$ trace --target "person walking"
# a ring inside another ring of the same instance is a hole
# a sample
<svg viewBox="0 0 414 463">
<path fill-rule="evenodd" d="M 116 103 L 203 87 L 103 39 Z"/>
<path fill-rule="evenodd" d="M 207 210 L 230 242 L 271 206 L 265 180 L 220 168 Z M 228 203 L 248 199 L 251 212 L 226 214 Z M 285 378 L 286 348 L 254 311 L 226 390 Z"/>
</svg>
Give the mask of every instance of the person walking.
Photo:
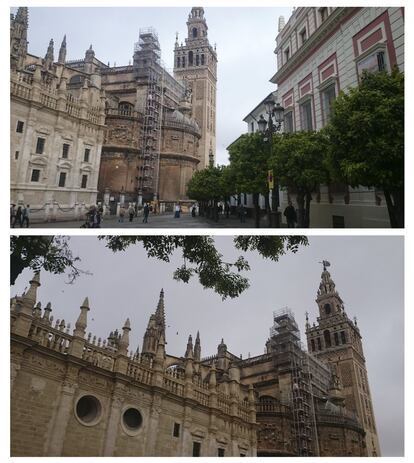
<svg viewBox="0 0 414 463">
<path fill-rule="evenodd" d="M 173 217 L 177 218 L 181 218 L 180 217 L 181 208 L 179 204 L 176 204 L 175 209 L 175 216 Z"/>
<path fill-rule="evenodd" d="M 16 220 L 16 206 L 15 204 L 11 204 L 10 211 L 10 224 L 11 228 L 15 228 L 14 227 Z"/>
<path fill-rule="evenodd" d="M 128 209 L 129 218 L 129 222 L 132 222 L 133 221 L 134 213 L 135 215 L 135 210 L 133 206 L 131 205 L 133 204 L 131 204 Z"/>
<path fill-rule="evenodd" d="M 194 204 L 191 209 L 191 213 L 192 217 L 196 217 L 196 205 Z"/>
<path fill-rule="evenodd" d="M 143 216 L 144 214 L 143 223 L 148 223 L 148 218 L 150 210 L 148 203 L 145 203 L 143 210 Z"/>
<path fill-rule="evenodd" d="M 247 211 L 246 211 L 244 206 L 242 203 L 239 208 L 239 211 L 240 223 L 245 223 L 246 219 L 246 215 Z"/>
<path fill-rule="evenodd" d="M 284 211 L 284 216 L 286 217 L 287 223 L 288 228 L 295 228 L 297 220 L 297 216 L 296 211 L 291 202 L 292 201 L 289 201 L 287 206 Z"/>
<path fill-rule="evenodd" d="M 30 206 L 28 203 L 27 206 L 24 207 L 22 211 L 21 222 L 21 227 L 25 227 L 24 226 L 26 223 L 26 228 L 29 228 L 30 207 Z"/>
<path fill-rule="evenodd" d="M 225 212 L 226 218 L 229 219 L 230 209 L 229 203 L 227 202 L 226 201 L 224 210 Z"/>
<path fill-rule="evenodd" d="M 97 221 L 96 214 L 96 207 L 95 205 L 91 205 L 89 208 L 88 212 L 86 214 L 86 227 L 89 228 L 96 228 Z"/>
<path fill-rule="evenodd" d="M 118 221 L 119 223 L 123 223 L 124 221 L 125 214 L 126 210 L 125 212 L 125 207 L 122 205 L 119 210 L 119 217 Z"/>
<path fill-rule="evenodd" d="M 22 207 L 20 206 L 18 206 L 16 213 L 16 215 L 14 225 L 18 224 L 21 228 L 22 226 Z"/>
</svg>

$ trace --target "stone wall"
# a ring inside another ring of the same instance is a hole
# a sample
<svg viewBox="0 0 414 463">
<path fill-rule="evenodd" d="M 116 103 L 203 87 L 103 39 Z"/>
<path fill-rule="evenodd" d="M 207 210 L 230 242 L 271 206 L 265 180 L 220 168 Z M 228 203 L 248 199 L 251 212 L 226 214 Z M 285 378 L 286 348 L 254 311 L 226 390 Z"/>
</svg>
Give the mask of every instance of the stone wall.
<svg viewBox="0 0 414 463">
<path fill-rule="evenodd" d="M 208 377 L 205 381 L 197 375 L 201 365 L 190 356 L 179 360 L 185 367 L 182 372 L 167 368 L 176 358 L 168 360 L 163 341 L 159 339 L 155 357 L 128 352 L 130 324 L 126 320 L 121 335 L 103 340 L 86 333 L 89 304 L 86 298 L 83 304 L 73 332 L 63 319 L 53 322 L 49 303 L 42 311 L 41 303 L 36 303 L 40 275 L 36 274 L 30 282 L 30 289 L 21 297 L 14 297 L 11 302 L 11 364 L 12 368 L 11 405 L 11 456 L 192 456 L 194 441 L 201 444 L 201 456 L 216 456 L 219 448 L 223 448 L 227 456 L 256 456 L 254 397 L 251 391 L 244 390 L 235 377 L 225 392 L 216 383 L 216 371 L 214 366 L 208 367 Z M 174 437 L 174 423 L 180 426 Z"/>
</svg>

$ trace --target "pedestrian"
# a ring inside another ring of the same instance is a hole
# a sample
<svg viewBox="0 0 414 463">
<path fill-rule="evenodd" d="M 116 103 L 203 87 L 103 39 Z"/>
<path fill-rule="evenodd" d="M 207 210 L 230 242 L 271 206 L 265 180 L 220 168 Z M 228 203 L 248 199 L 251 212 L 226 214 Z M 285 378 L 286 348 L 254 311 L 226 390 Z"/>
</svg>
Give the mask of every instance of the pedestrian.
<svg viewBox="0 0 414 463">
<path fill-rule="evenodd" d="M 230 207 L 227 201 L 225 204 L 225 214 L 227 219 L 229 219 Z"/>
<path fill-rule="evenodd" d="M 10 211 L 10 225 L 13 229 L 16 221 L 16 206 L 15 204 L 11 204 Z"/>
<path fill-rule="evenodd" d="M 122 205 L 119 210 L 119 217 L 118 221 L 119 223 L 123 223 L 124 221 L 125 211 L 126 213 L 124 205 Z"/>
<path fill-rule="evenodd" d="M 192 217 L 196 217 L 196 208 L 195 203 L 192 207 L 191 212 Z"/>
<path fill-rule="evenodd" d="M 246 217 L 247 212 L 243 204 L 240 204 L 239 211 L 239 215 L 240 221 L 241 223 L 245 223 Z"/>
<path fill-rule="evenodd" d="M 16 216 L 15 220 L 14 225 L 17 224 L 21 227 L 22 227 L 22 207 L 20 206 L 19 205 L 16 212 Z"/>
<path fill-rule="evenodd" d="M 94 228 L 101 228 L 101 226 L 100 226 L 102 221 L 103 209 L 101 206 L 95 208 L 95 215 Z"/>
<path fill-rule="evenodd" d="M 100 202 L 98 205 L 99 207 L 97 208 L 98 212 L 98 228 L 100 228 L 100 224 L 103 222 L 104 210 L 103 206 Z"/>
<path fill-rule="evenodd" d="M 287 223 L 288 228 L 295 228 L 295 225 L 297 221 L 297 216 L 295 208 L 293 206 L 291 201 L 289 201 L 287 206 L 284 211 L 284 216 L 286 217 Z"/>
<path fill-rule="evenodd" d="M 134 213 L 135 215 L 135 210 L 132 204 L 131 203 L 128 209 L 129 218 L 129 222 L 132 222 L 133 221 Z"/>
<path fill-rule="evenodd" d="M 22 212 L 21 221 L 21 227 L 25 227 L 24 226 L 26 223 L 26 228 L 29 228 L 29 222 L 30 210 L 30 206 L 28 203 L 27 206 L 23 208 Z"/>
<path fill-rule="evenodd" d="M 146 202 L 143 209 L 143 216 L 144 214 L 143 223 L 148 223 L 148 217 L 150 212 L 150 208 L 148 204 Z"/>
<path fill-rule="evenodd" d="M 181 208 L 179 204 L 176 204 L 175 209 L 175 216 L 173 217 L 177 218 L 181 218 L 180 217 Z"/>
<path fill-rule="evenodd" d="M 96 207 L 95 205 L 91 205 L 89 208 L 88 212 L 86 214 L 86 218 L 87 228 L 96 228 L 96 221 L 97 223 L 96 216 Z"/>
</svg>

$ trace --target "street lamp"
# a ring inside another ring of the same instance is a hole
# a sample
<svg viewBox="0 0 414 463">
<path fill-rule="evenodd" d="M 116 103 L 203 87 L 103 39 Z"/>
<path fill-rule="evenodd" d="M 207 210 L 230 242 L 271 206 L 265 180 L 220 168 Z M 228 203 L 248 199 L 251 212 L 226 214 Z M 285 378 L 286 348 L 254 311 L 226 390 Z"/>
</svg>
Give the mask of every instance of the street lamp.
<svg viewBox="0 0 414 463">
<path fill-rule="evenodd" d="M 272 156 L 273 134 L 278 133 L 284 120 L 284 108 L 279 103 L 275 103 L 274 99 L 270 95 L 263 103 L 266 109 L 266 112 L 268 116 L 268 122 L 262 114 L 257 122 L 259 130 L 265 136 L 264 140 L 269 141 L 270 157 Z M 270 197 L 270 217 L 271 215 L 270 223 L 279 228 L 280 226 L 280 222 L 278 214 L 279 200 L 279 186 L 276 177 L 276 180 L 274 188 L 269 189 Z M 274 190 L 276 190 L 276 195 L 274 194 Z"/>
</svg>

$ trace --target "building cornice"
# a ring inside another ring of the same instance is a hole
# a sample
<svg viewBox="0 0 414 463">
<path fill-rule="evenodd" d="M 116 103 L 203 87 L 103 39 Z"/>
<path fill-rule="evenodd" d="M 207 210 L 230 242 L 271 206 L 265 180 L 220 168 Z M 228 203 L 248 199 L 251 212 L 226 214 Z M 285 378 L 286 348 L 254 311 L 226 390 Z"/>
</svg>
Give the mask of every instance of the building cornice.
<svg viewBox="0 0 414 463">
<path fill-rule="evenodd" d="M 327 19 L 308 39 L 296 52 L 273 76 L 270 80 L 270 82 L 277 84 L 281 83 L 292 73 L 324 43 L 326 39 L 330 37 L 339 27 L 343 21 L 356 13 L 361 8 L 357 7 L 337 7 Z M 280 47 L 278 45 L 277 51 Z"/>
</svg>

